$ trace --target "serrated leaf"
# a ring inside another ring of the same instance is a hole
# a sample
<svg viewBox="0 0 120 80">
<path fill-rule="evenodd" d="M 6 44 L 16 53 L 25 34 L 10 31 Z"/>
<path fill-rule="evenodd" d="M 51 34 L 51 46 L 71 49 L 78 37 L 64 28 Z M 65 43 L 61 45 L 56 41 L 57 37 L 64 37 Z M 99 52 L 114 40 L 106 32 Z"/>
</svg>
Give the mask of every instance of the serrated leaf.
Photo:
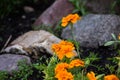
<svg viewBox="0 0 120 80">
<path fill-rule="evenodd" d="M 109 46 L 114 44 L 116 42 L 114 41 L 109 41 L 105 43 L 104 46 Z"/>
</svg>

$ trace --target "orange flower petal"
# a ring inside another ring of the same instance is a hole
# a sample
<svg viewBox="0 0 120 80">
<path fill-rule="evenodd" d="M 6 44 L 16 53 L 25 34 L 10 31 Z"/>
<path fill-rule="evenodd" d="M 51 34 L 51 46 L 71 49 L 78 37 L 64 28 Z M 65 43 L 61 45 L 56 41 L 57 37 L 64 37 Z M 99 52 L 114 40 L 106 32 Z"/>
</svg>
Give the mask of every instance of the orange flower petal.
<svg viewBox="0 0 120 80">
<path fill-rule="evenodd" d="M 88 76 L 89 80 L 97 80 L 95 76 L 95 73 L 91 71 L 90 73 L 87 73 L 87 78 Z"/>
<path fill-rule="evenodd" d="M 57 63 L 55 70 L 55 74 L 56 74 L 60 71 L 65 71 L 67 67 L 68 69 L 69 65 L 66 63 L 59 63 L 58 65 Z"/>
<path fill-rule="evenodd" d="M 57 78 L 57 80 L 74 80 L 74 79 L 73 75 L 69 72 L 65 71 L 59 71 L 59 73 L 55 75 L 55 78 Z"/>
<path fill-rule="evenodd" d="M 73 24 L 77 22 L 77 21 L 81 19 L 81 16 L 80 18 L 78 14 L 74 14 L 72 19 L 71 20 L 71 21 Z"/>
<path fill-rule="evenodd" d="M 68 22 L 63 22 L 61 25 L 61 26 L 66 27 L 68 24 Z"/>
<path fill-rule="evenodd" d="M 56 44 L 52 44 L 52 50 L 56 52 L 58 52 L 60 49 L 61 48 L 60 45 Z"/>
<path fill-rule="evenodd" d="M 60 60 L 62 60 L 65 55 L 64 52 L 58 52 L 58 54 L 57 55 Z"/>
<path fill-rule="evenodd" d="M 66 18 L 64 16 L 62 19 L 62 22 L 68 22 Z"/>
<path fill-rule="evenodd" d="M 116 75 L 112 74 L 110 75 L 108 75 L 104 77 L 104 80 L 119 80 L 119 79 Z"/>
<path fill-rule="evenodd" d="M 79 59 L 74 59 L 76 60 L 72 60 L 69 65 L 69 69 L 70 68 L 81 66 L 83 67 L 84 66 L 84 62 L 83 61 Z"/>
<path fill-rule="evenodd" d="M 67 52 L 69 53 L 65 53 L 67 54 L 65 55 L 67 58 L 71 58 L 75 56 L 75 53 L 71 52 Z"/>
</svg>

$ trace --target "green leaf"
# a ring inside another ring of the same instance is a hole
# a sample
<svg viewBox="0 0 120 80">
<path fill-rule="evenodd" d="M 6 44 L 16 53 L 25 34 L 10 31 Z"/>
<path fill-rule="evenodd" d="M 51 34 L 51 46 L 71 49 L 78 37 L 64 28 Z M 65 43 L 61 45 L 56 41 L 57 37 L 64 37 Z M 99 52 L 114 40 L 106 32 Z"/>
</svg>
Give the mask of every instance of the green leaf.
<svg viewBox="0 0 120 80">
<path fill-rule="evenodd" d="M 76 1 L 75 5 L 77 6 L 75 7 L 79 9 L 80 5 L 79 1 Z"/>
<path fill-rule="evenodd" d="M 116 40 L 118 39 L 116 38 L 115 34 L 111 33 L 113 34 L 111 34 L 113 39 Z"/>
<path fill-rule="evenodd" d="M 79 12 L 79 9 L 75 9 L 74 8 L 73 13 Z"/>
<path fill-rule="evenodd" d="M 105 43 L 104 46 L 109 46 L 115 43 L 115 41 L 109 41 Z"/>
<path fill-rule="evenodd" d="M 86 65 L 89 65 L 90 63 L 90 59 L 88 57 L 85 62 Z"/>
<path fill-rule="evenodd" d="M 105 74 L 99 74 L 101 75 L 97 75 L 96 78 L 98 80 L 102 78 Z"/>
<path fill-rule="evenodd" d="M 114 57 L 119 60 L 120 60 L 120 57 Z"/>
</svg>

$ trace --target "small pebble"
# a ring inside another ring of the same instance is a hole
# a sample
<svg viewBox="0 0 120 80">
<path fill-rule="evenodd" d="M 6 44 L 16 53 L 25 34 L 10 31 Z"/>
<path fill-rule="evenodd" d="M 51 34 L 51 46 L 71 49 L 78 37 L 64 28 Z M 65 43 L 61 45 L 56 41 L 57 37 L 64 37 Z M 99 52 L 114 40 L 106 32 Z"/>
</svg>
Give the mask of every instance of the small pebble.
<svg viewBox="0 0 120 80">
<path fill-rule="evenodd" d="M 26 19 L 26 16 L 24 15 L 22 15 L 22 19 Z"/>
<path fill-rule="evenodd" d="M 26 6 L 25 5 L 24 10 L 26 13 L 34 12 L 34 8 L 33 8 L 30 6 Z"/>
</svg>

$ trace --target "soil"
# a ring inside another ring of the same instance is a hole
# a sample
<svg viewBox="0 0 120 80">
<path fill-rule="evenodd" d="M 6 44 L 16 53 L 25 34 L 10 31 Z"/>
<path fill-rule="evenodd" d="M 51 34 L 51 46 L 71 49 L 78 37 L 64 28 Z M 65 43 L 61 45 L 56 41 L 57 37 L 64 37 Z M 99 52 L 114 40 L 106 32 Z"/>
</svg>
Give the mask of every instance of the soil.
<svg viewBox="0 0 120 80">
<path fill-rule="evenodd" d="M 11 38 L 9 43 L 19 36 L 25 33 L 26 32 L 31 31 L 29 30 L 33 30 L 32 27 L 32 25 L 34 22 L 42 12 L 48 8 L 55 0 L 47 0 L 47 2 L 46 2 L 43 0 L 38 0 L 38 2 L 36 3 L 25 3 L 25 4 L 20 6 L 20 7 L 16 9 L 8 15 L 6 16 L 2 19 L 0 19 L 0 50 L 2 49 L 7 41 L 10 37 L 11 36 L 13 37 Z M 34 10 L 34 12 L 26 13 L 25 12 L 23 8 L 25 7 L 23 6 L 29 6 L 33 8 Z"/>
</svg>

